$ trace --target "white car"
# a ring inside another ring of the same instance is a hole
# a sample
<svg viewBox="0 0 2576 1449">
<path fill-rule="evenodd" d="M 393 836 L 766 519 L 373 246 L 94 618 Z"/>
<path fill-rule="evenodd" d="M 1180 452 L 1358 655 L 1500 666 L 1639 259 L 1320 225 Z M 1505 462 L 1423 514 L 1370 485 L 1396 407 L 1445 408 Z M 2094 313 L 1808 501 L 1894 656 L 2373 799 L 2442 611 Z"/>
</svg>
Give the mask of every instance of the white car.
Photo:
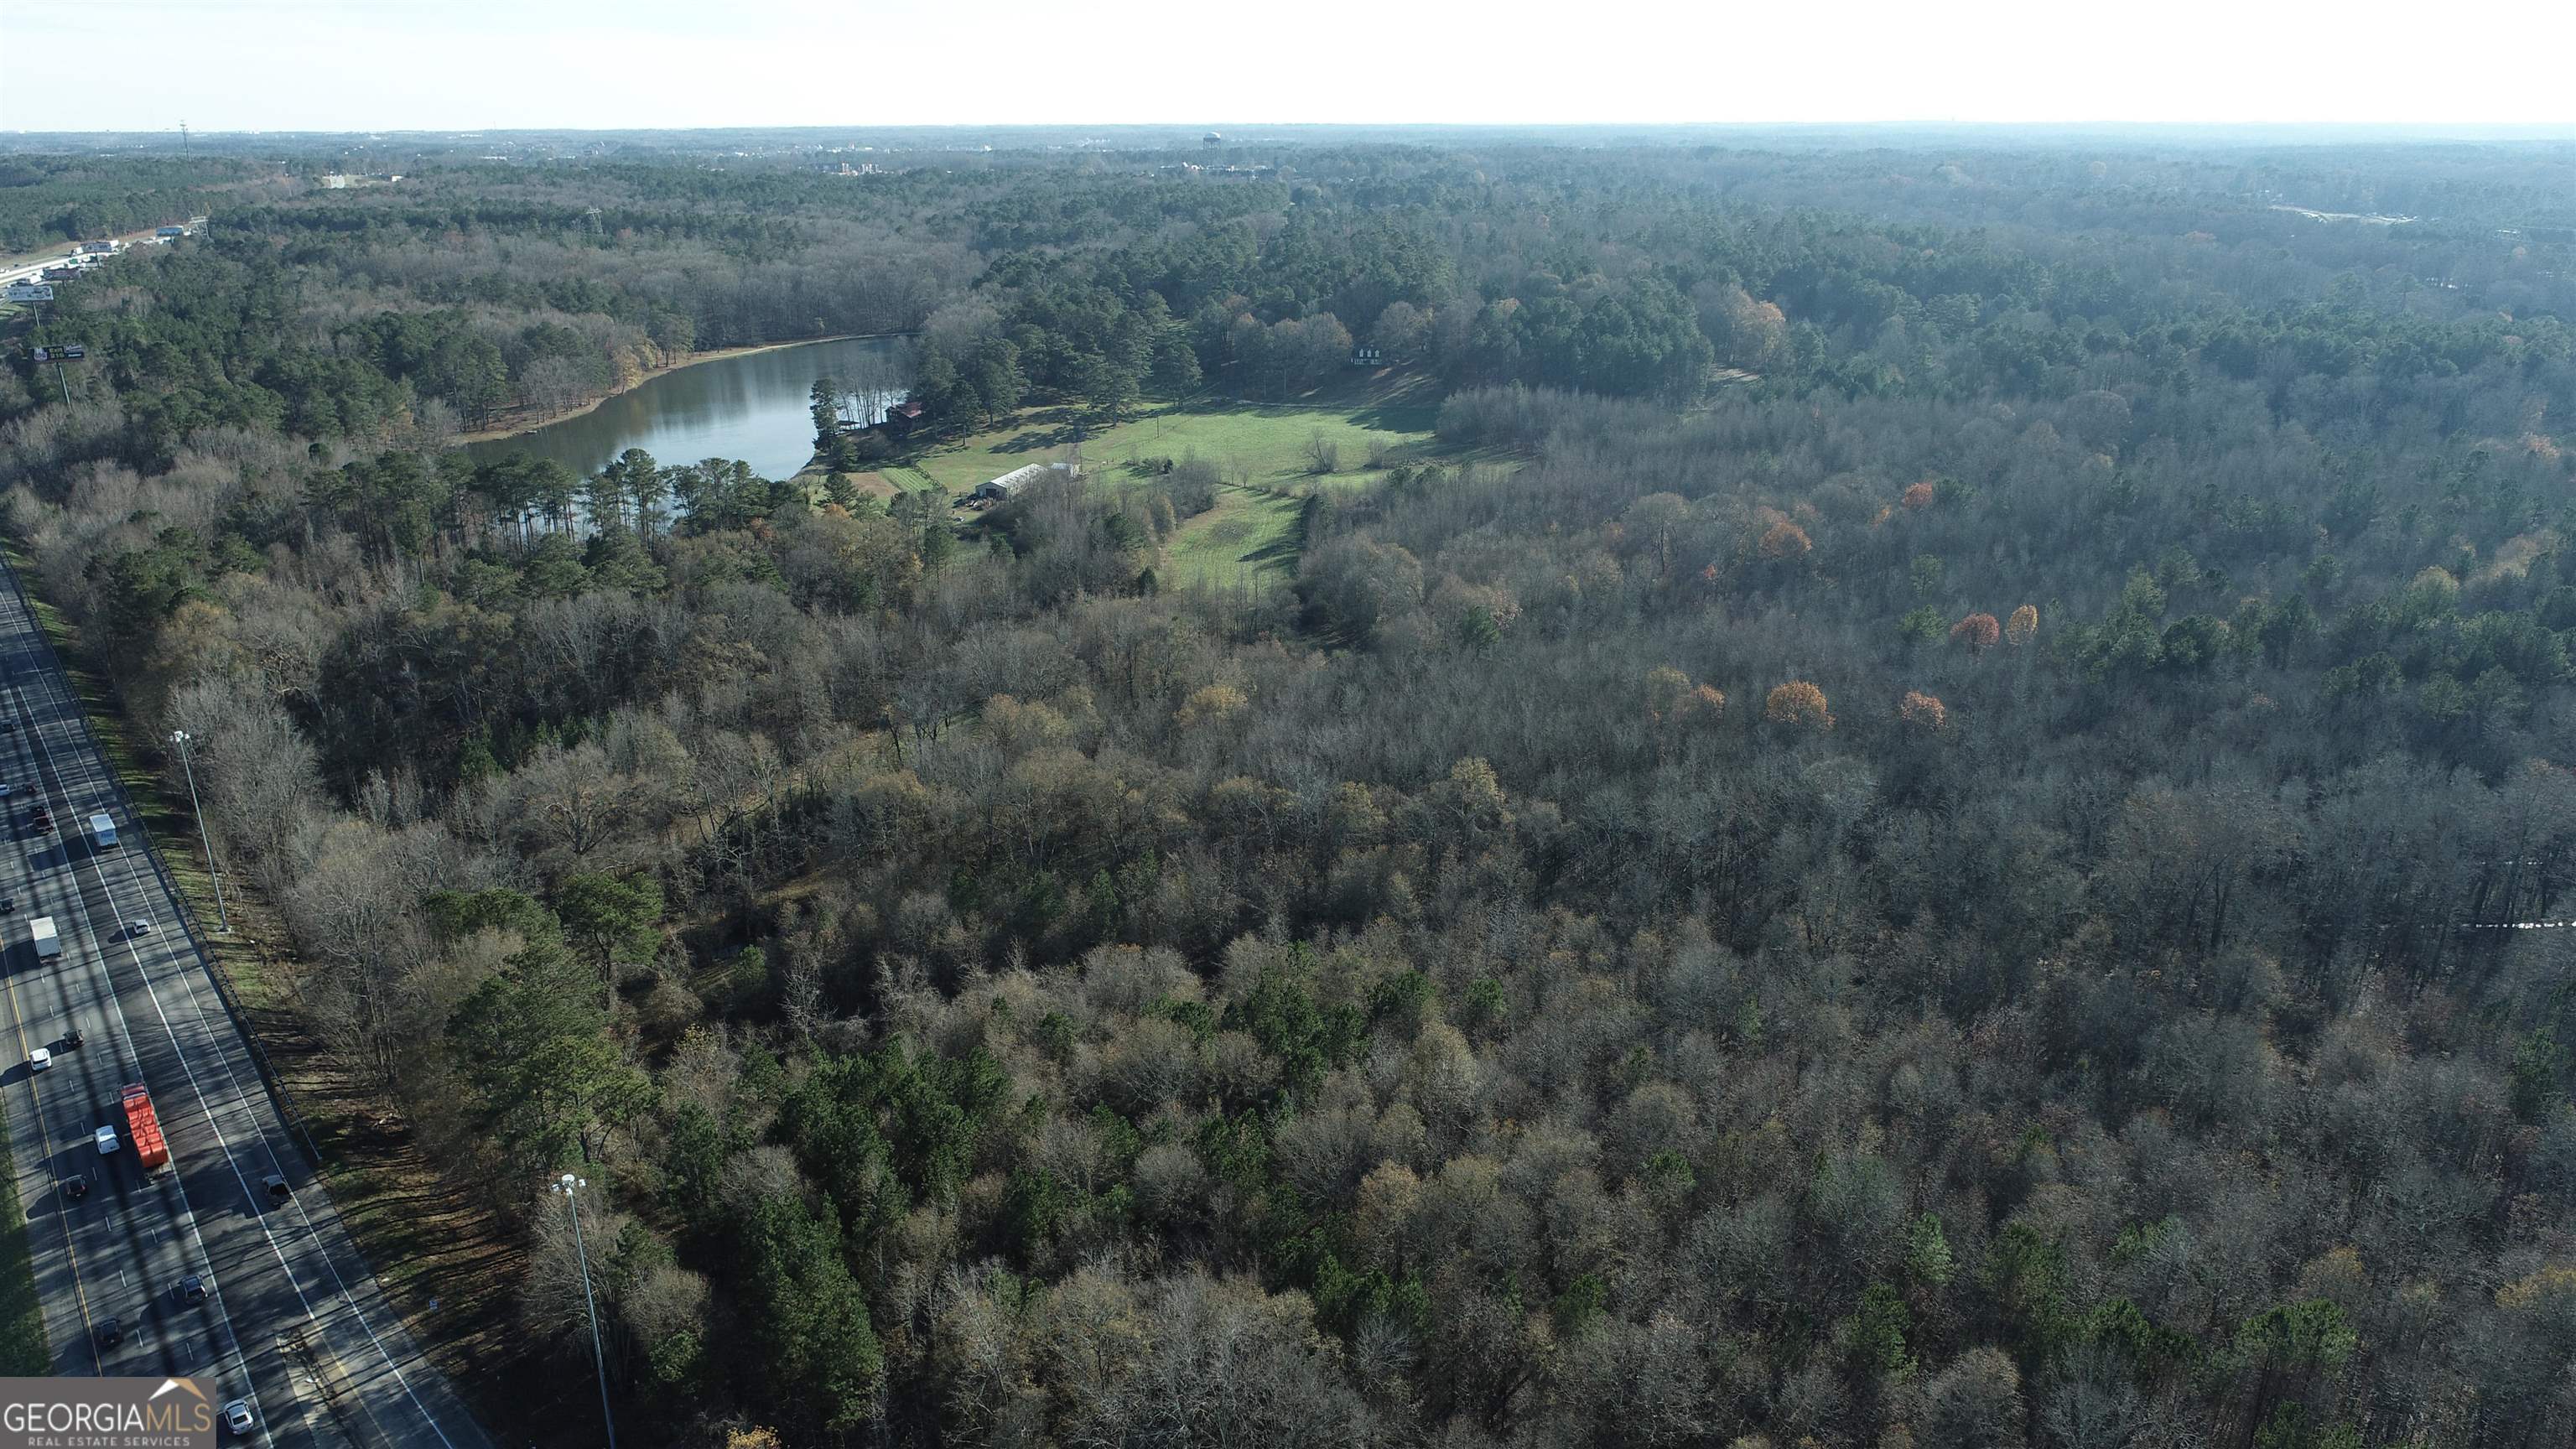
<svg viewBox="0 0 2576 1449">
<path fill-rule="evenodd" d="M 29 1057 L 30 1071 L 41 1072 L 48 1070 L 52 1063 L 52 1053 L 48 1048 L 38 1047 L 31 1050 Z"/>
<path fill-rule="evenodd" d="M 119 1150 L 120 1142 L 116 1129 L 112 1126 L 101 1126 L 95 1131 L 95 1141 L 98 1151 L 102 1156 L 112 1154 Z"/>
<path fill-rule="evenodd" d="M 154 928 L 150 920 L 136 919 L 126 922 L 126 929 L 129 937 L 139 938 L 151 934 Z"/>
<path fill-rule="evenodd" d="M 225 1424 L 234 1435 L 248 1436 L 254 1428 L 255 1418 L 246 1400 L 236 1399 L 225 1404 L 222 1411 Z"/>
<path fill-rule="evenodd" d="M 0 782 L 0 798 L 8 798 L 14 791 L 14 785 L 4 782 Z"/>
</svg>

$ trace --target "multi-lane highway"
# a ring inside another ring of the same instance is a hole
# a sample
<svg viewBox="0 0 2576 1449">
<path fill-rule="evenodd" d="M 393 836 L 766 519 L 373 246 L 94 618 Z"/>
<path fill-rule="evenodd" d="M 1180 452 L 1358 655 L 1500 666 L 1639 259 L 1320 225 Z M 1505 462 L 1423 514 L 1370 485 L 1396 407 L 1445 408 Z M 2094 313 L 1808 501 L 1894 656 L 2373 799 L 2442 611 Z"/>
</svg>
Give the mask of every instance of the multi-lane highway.
<svg viewBox="0 0 2576 1449">
<path fill-rule="evenodd" d="M 395 1316 L 265 1090 L 239 1026 L 220 996 L 138 822 L 132 818 L 14 579 L 0 578 L 0 874 L 5 977 L 0 989 L 0 1092 L 55 1373 L 81 1375 L 187 1374 L 254 1409 L 261 1444 L 399 1449 L 489 1449 L 488 1442 Z M 134 1082 L 148 1086 L 171 1153 L 166 1170 L 145 1172 L 124 1125 L 119 1089 Z M 40 956 L 30 944 L 30 921 L 43 915 L 57 925 L 61 954 Z M 112 818 L 117 844 L 95 845 L 87 822 L 100 813 Z M 118 1151 L 98 1150 L 100 1127 L 120 1128 Z M 29 1053 L 42 1046 L 53 1052 L 49 1068 L 33 1070 Z M 50 831 L 30 823 L 37 808 L 51 813 Z"/>
<path fill-rule="evenodd" d="M 76 249 L 67 249 L 59 253 L 33 260 L 0 266 L 0 285 L 38 280 L 45 269 L 73 264 L 82 260 L 81 255 Z M 156 229 L 145 229 L 111 238 L 123 246 L 156 244 L 164 240 L 156 235 Z"/>
</svg>

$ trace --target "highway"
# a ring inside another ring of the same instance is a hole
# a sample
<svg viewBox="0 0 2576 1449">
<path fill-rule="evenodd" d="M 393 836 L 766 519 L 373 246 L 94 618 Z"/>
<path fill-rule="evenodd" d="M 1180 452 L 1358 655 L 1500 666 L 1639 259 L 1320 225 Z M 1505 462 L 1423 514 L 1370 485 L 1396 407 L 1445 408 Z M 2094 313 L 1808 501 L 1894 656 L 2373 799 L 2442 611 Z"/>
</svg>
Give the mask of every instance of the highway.
<svg viewBox="0 0 2576 1449">
<path fill-rule="evenodd" d="M 396 1318 L 258 1076 L 247 1040 L 220 995 L 138 822 L 131 817 L 13 577 L 0 584 L 0 821 L 5 988 L 0 990 L 0 1094 L 54 1371 L 61 1375 L 194 1375 L 218 1404 L 245 1398 L 258 1418 L 250 1437 L 262 1444 L 403 1449 L 490 1449 L 489 1442 Z M 132 1082 L 148 1086 L 171 1152 L 167 1170 L 144 1172 L 124 1123 L 119 1089 Z M 59 956 L 39 956 L 30 943 L 32 918 L 50 916 L 63 942 Z M 88 821 L 109 815 L 118 842 L 96 846 Z M 119 1150 L 101 1154 L 94 1138 L 100 1126 L 119 1127 Z M 207 1291 L 192 1303 L 179 1290 L 192 1273 Z M 30 1050 L 53 1051 L 49 1069 L 32 1070 Z M 37 807 L 51 811 L 51 832 L 30 825 Z M 284 1177 L 289 1196 L 273 1201 L 269 1177 Z M 112 1318 L 122 1333 L 112 1344 L 101 1331 Z"/>
<path fill-rule="evenodd" d="M 71 254 L 67 252 L 56 256 L 10 268 L 0 268 L 0 285 L 26 281 L 37 281 L 45 268 L 70 264 Z"/>
<path fill-rule="evenodd" d="M 44 269 L 72 264 L 80 256 L 74 247 L 66 246 L 61 252 L 41 259 L 0 268 L 0 285 L 38 281 Z M 156 229 L 146 229 L 117 236 L 112 239 L 125 246 L 148 245 L 157 243 Z"/>
</svg>

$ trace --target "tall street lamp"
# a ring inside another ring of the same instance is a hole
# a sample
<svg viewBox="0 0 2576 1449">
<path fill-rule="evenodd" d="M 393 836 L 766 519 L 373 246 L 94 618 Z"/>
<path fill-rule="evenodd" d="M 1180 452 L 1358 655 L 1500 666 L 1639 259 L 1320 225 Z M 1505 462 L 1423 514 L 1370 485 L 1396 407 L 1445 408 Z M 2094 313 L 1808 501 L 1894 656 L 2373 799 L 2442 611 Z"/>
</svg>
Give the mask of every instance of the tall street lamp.
<svg viewBox="0 0 2576 1449">
<path fill-rule="evenodd" d="M 615 1449 L 616 1441 L 605 1372 L 604 1355 L 579 1220 L 576 1192 L 587 1187 L 587 1181 L 567 1171 L 548 1186 L 548 1190 L 559 1194 L 566 1200 L 576 1239 L 576 1246 L 594 1344 L 594 1357 L 597 1370 L 608 1449 Z"/>
<path fill-rule="evenodd" d="M 190 747 L 193 738 L 186 730 L 175 730 L 170 738 L 179 751 L 191 794 L 192 813 L 199 827 L 201 839 L 214 889 L 219 918 L 219 932 L 229 934 L 229 924 L 221 887 L 220 872 L 215 860 L 193 777 L 193 768 Z"/>
</svg>

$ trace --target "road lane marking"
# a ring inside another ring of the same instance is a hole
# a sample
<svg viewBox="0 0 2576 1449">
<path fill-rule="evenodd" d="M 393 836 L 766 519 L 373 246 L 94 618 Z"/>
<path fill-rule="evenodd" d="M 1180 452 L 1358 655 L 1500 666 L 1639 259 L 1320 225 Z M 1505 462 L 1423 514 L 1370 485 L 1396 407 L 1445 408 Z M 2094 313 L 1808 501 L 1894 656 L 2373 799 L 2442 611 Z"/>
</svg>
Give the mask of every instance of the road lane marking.
<svg viewBox="0 0 2576 1449">
<path fill-rule="evenodd" d="M 76 1247 L 58 1179 L 53 1176 L 52 1165 L 56 1151 L 50 1134 L 45 1133 L 42 1120 L 42 1098 L 37 1074 L 31 1070 L 28 1075 L 28 1087 L 35 1125 L 40 1133 L 46 1186 L 53 1201 L 74 1286 L 83 1336 L 92 1354 L 94 1371 L 104 1378 L 104 1369 L 79 1270 Z M 25 1019 L 18 1006 L 15 990 L 16 972 L 6 971 L 5 977 L 10 1013 L 23 1057 L 26 1052 Z"/>
<path fill-rule="evenodd" d="M 162 1025 L 179 1065 L 186 1076 L 199 1108 L 216 1137 L 226 1165 L 232 1172 L 274 1255 L 310 1319 L 319 1326 L 322 1320 L 313 1308 L 267 1221 L 267 1214 L 260 1206 L 234 1154 L 231 1144 L 222 1127 L 189 1060 L 187 1047 L 181 1042 L 153 983 L 149 967 L 143 960 L 133 938 L 120 932 L 118 938 L 123 940 L 147 997 Z M 377 1334 L 338 1269 L 329 1245 L 323 1241 L 308 1212 L 299 1201 L 295 1206 L 315 1247 L 322 1255 L 324 1266 L 338 1287 L 341 1298 L 405 1398 L 409 1400 L 440 1444 L 448 1449 L 457 1449 L 435 1416 L 420 1399 L 391 1353 Z M 27 725 L 40 760 L 39 788 L 43 789 L 42 771 L 50 771 L 54 778 L 54 788 L 61 796 L 66 807 L 73 804 L 72 792 L 66 783 L 66 775 L 42 737 L 45 732 L 27 702 L 24 691 L 13 680 L 11 690 L 21 716 Z M 49 700 L 49 707 L 59 703 L 60 710 L 76 725 L 80 722 L 79 704 L 63 684 L 58 669 L 43 669 L 41 689 L 57 698 Z M 118 805 L 112 774 L 106 773 L 104 761 L 97 758 L 94 748 L 71 751 L 80 766 L 80 778 L 84 786 L 90 785 L 93 766 L 98 770 L 109 797 L 103 803 L 112 811 Z M 75 888 L 74 903 L 80 912 L 84 930 L 93 944 L 98 946 L 102 967 L 107 961 L 108 951 L 96 929 L 85 900 Z M 221 1307 L 221 1294 L 219 1288 L 215 1294 L 218 1313 L 234 1343 L 236 1360 L 242 1362 L 243 1375 L 251 1394 L 256 1395 L 256 1384 L 251 1379 L 239 1346 L 239 1337 L 231 1322 L 229 1313 Z M 91 874 L 113 907 L 117 902 L 116 892 L 99 862 L 97 850 L 86 853 Z M 241 1096 L 239 1080 L 226 1053 L 216 1046 L 212 1052 L 224 1071 L 238 1101 Z M 197 1010 L 199 1031 L 211 1033 L 202 1005 L 195 1002 L 192 978 L 183 970 L 179 978 Z M 211 1259 L 205 1248 L 202 1233 L 197 1231 L 193 1212 L 191 1208 L 188 1213 L 190 1230 L 196 1234 L 200 1253 L 211 1271 Z M 256 1134 L 272 1165 L 282 1167 L 262 1128 Z M 68 841 L 64 845 L 65 862 L 77 884 L 79 868 L 72 860 Z M 160 904 L 175 911 L 176 903 L 166 889 L 159 889 Z M 361 1395 L 361 1408 L 374 1420 L 373 1407 Z M 122 1003 L 118 1000 L 117 1009 L 121 1028 L 123 1023 Z M 109 980 L 111 1000 L 115 1000 L 112 973 Z M 179 1187 L 183 1206 L 186 1201 L 184 1187 Z M 387 1433 L 385 1437 L 399 1442 L 397 1436 Z M 129 822 L 139 832 L 142 828 L 139 823 Z M 379 1422 L 376 1426 L 379 1433 L 386 1433 Z M 136 1055 L 137 1070 L 140 1075 L 140 1058 Z M 266 1424 L 262 1414 L 262 1429 L 265 1434 Z M 33 620 L 31 611 L 27 617 L 32 626 Z M 149 841 L 146 835 L 144 848 L 149 848 Z M 13 593 L 15 580 L 12 574 Z"/>
<path fill-rule="evenodd" d="M 90 947 L 96 948 L 98 974 L 105 978 L 107 1010 L 102 1012 L 103 1017 L 112 1016 L 126 1048 L 126 1059 L 133 1072 L 133 1080 L 140 1082 L 143 1076 L 140 1054 L 135 1048 L 109 964 L 80 886 L 78 870 L 65 843 L 63 850 L 63 859 L 70 886 L 71 903 L 79 915 L 81 929 Z M 43 731 L 26 699 L 26 692 L 17 678 L 9 680 L 8 693 L 35 749 L 38 772 L 34 785 L 39 797 L 57 792 L 66 808 L 72 805 L 72 795 L 43 740 Z M 258 1397 L 257 1383 L 240 1348 L 240 1339 L 224 1304 L 221 1290 L 218 1286 L 210 1296 L 214 1311 L 233 1347 L 233 1354 L 243 1388 L 243 1397 L 251 1404 L 260 1422 L 259 1436 L 267 1439 L 266 1415 Z M 213 1269 L 212 1254 L 197 1226 L 196 1217 L 177 1166 L 174 1162 L 168 1169 L 168 1184 L 179 1200 L 180 1214 L 196 1244 L 196 1257 L 211 1278 Z M 114 895 L 100 875 L 100 887 L 113 904 Z M 145 1192 L 152 1191 L 152 1174 L 146 1173 Z M 69 973 L 69 943 L 66 943 L 65 978 Z M 54 783 L 48 788 L 44 777 L 50 771 Z M 289 1269 L 289 1282 L 302 1294 Z M 29 625 L 33 625 L 32 611 L 26 611 Z M 55 677 L 49 671 L 45 677 L 51 683 Z M 150 988 L 148 978 L 145 984 L 148 995 Z M 184 1070 L 186 1064 L 182 1053 L 181 1064 Z M 282 1267 L 284 1263 L 282 1252 L 279 1256 Z"/>
</svg>

